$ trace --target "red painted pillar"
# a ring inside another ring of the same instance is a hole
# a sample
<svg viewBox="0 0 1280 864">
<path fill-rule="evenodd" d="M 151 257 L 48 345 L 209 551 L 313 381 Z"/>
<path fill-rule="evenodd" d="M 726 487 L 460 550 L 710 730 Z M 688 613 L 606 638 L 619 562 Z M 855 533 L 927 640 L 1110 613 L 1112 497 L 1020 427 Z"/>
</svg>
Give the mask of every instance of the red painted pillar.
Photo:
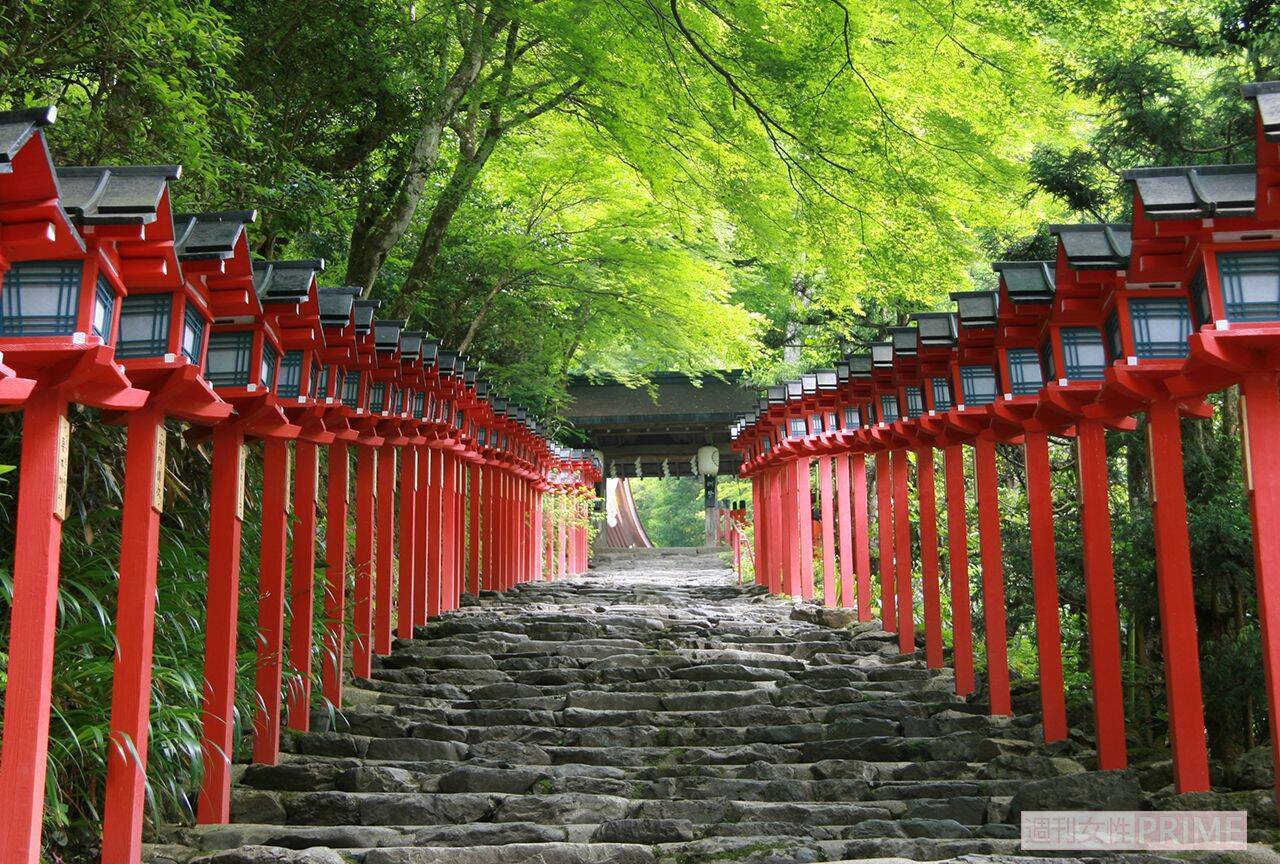
<svg viewBox="0 0 1280 864">
<path fill-rule="evenodd" d="M 428 493 L 427 531 L 430 538 L 427 561 L 427 615 L 432 618 L 440 614 L 442 607 L 443 576 L 442 570 L 443 528 L 443 456 L 442 451 L 432 448 L 429 455 L 430 473 L 430 481 Z"/>
<path fill-rule="evenodd" d="M 1280 428 L 1280 376 L 1273 372 L 1246 374 L 1241 383 L 1240 406 L 1245 480 L 1253 524 L 1253 540 L 1259 616 L 1263 647 L 1263 661 L 1273 756 L 1280 756 L 1280 660 L 1280 531 L 1275 530 L 1280 523 L 1280 447 L 1276 447 L 1275 430 Z M 1280 775 L 1277 775 L 1277 790 L 1280 790 Z"/>
<path fill-rule="evenodd" d="M 322 695 L 334 707 L 341 708 L 345 644 L 345 613 L 348 503 L 349 447 L 345 442 L 337 441 L 330 445 L 328 453 L 328 474 L 327 485 L 325 615 L 326 624 L 325 649 L 322 661 Z"/>
<path fill-rule="evenodd" d="M 397 448 L 388 442 L 380 448 L 377 467 L 376 517 L 377 527 L 375 534 L 374 634 L 373 649 L 376 654 L 385 655 L 391 652 L 392 630 L 393 579 L 392 568 L 394 555 L 395 531 L 396 462 Z"/>
<path fill-rule="evenodd" d="M 562 499 L 562 514 L 560 518 L 559 535 L 559 573 L 562 578 L 569 574 L 568 565 L 568 508 L 569 500 L 566 494 Z"/>
<path fill-rule="evenodd" d="M 782 569 L 782 589 L 784 594 L 793 597 L 800 596 L 800 532 L 805 526 L 798 521 L 797 483 L 796 476 L 798 472 L 796 461 L 785 462 L 782 469 L 783 503 L 783 520 L 782 529 L 787 552 Z"/>
<path fill-rule="evenodd" d="M 222 824 L 229 821 L 230 799 L 230 771 L 234 750 L 234 716 L 239 583 L 244 491 L 244 461 L 243 430 L 238 424 L 228 422 L 213 427 L 210 539 L 206 609 L 202 759 L 203 777 L 197 808 L 197 821 L 201 824 Z M 12 787 L 6 782 L 0 788 L 7 791 Z M 14 694 L 10 678 L 10 698 Z"/>
<path fill-rule="evenodd" d="M 850 466 L 853 488 L 853 517 L 855 560 L 855 571 L 857 583 L 857 614 L 859 622 L 866 622 L 872 620 L 871 605 L 871 575 L 870 550 L 869 506 L 867 488 L 865 457 L 861 452 L 850 455 Z"/>
<path fill-rule="evenodd" d="M 454 580 L 455 552 L 454 548 L 456 535 L 455 525 L 453 457 L 442 451 L 441 456 L 441 506 L 442 510 L 441 585 L 440 612 L 446 612 L 454 609 L 455 584 Z"/>
<path fill-rule="evenodd" d="M 1210 786 L 1193 583 L 1190 554 L 1180 420 L 1176 403 L 1160 402 L 1149 406 L 1149 461 L 1153 485 L 1153 518 L 1162 645 L 1175 787 L 1179 793 L 1207 791 Z"/>
<path fill-rule="evenodd" d="M 1077 443 L 1081 509 L 1081 527 L 1098 760 L 1099 770 L 1121 769 L 1127 766 L 1118 612 L 1115 588 L 1109 504 L 1105 429 L 1097 420 L 1082 420 L 1077 425 Z"/>
<path fill-rule="evenodd" d="M 416 449 L 410 444 L 400 450 L 399 513 L 399 544 L 397 622 L 397 635 L 402 639 L 412 639 L 414 623 L 416 556 L 417 542 L 416 486 L 417 478 Z"/>
<path fill-rule="evenodd" d="M 812 599 L 814 594 L 813 503 L 812 496 L 811 469 L 812 459 L 806 457 L 796 460 L 797 503 L 798 508 L 800 551 L 800 581 L 801 597 L 807 601 Z"/>
<path fill-rule="evenodd" d="M 769 491 L 768 499 L 769 513 L 768 523 L 770 555 L 768 582 L 770 592 L 775 595 L 783 594 L 784 586 L 783 574 L 790 561 L 790 544 L 787 539 L 791 535 L 784 517 L 786 501 L 788 497 L 786 493 L 785 473 L 787 469 L 783 466 L 772 469 L 767 476 L 766 481 Z"/>
<path fill-rule="evenodd" d="M 940 668 L 944 665 L 940 589 L 940 574 L 934 456 L 932 448 L 927 447 L 917 451 L 917 497 L 918 503 L 925 628 L 925 645 L 926 663 L 929 668 Z"/>
<path fill-rule="evenodd" d="M 766 511 L 764 481 L 761 474 L 757 473 L 751 476 L 754 556 L 754 576 L 756 584 L 768 585 L 767 564 Z"/>
<path fill-rule="evenodd" d="M 414 554 L 414 575 L 413 618 L 415 626 L 424 626 L 427 620 L 427 600 L 430 582 L 428 561 L 434 539 L 430 514 L 430 471 L 431 449 L 419 444 L 416 448 L 416 456 Z"/>
<path fill-rule="evenodd" d="M 962 444 L 945 448 L 945 471 L 948 542 L 948 559 L 951 593 L 953 637 L 953 657 L 957 695 L 966 696 L 972 693 L 975 687 L 968 552 L 968 535 L 965 480 L 964 454 Z"/>
<path fill-rule="evenodd" d="M 373 641 L 373 609 L 372 602 L 375 536 L 375 482 L 377 451 L 374 447 L 361 444 L 356 447 L 357 458 L 355 562 L 352 663 L 354 677 L 367 678 L 371 676 Z"/>
<path fill-rule="evenodd" d="M 481 496 L 482 492 L 480 466 L 472 463 L 468 468 L 469 478 L 469 502 L 468 543 L 470 578 L 470 590 L 478 596 L 481 587 L 480 574 L 480 559 L 481 543 L 480 522 Z"/>
<path fill-rule="evenodd" d="M 551 506 L 548 506 L 549 495 L 545 493 L 541 496 L 542 506 L 543 532 L 542 538 L 544 559 L 543 564 L 543 578 L 548 581 L 555 579 L 554 534 L 554 523 Z"/>
<path fill-rule="evenodd" d="M 112 698 L 103 817 L 102 860 L 105 864 L 131 864 L 140 860 L 150 716 L 155 600 L 160 514 L 162 508 L 165 458 L 163 412 L 149 406 L 128 414 L 116 629 L 117 649 L 113 662 Z"/>
<path fill-rule="evenodd" d="M 310 727 L 312 630 L 313 626 L 316 528 L 316 504 L 318 480 L 318 447 L 313 443 L 300 440 L 295 444 L 296 474 L 294 485 L 294 525 L 290 580 L 290 613 L 289 650 L 291 663 L 298 674 L 289 681 L 287 709 L 288 728 L 306 732 Z"/>
<path fill-rule="evenodd" d="M 254 716 L 253 747 L 253 762 L 271 765 L 277 763 L 281 720 L 281 695 L 284 640 L 284 613 L 289 481 L 289 445 L 284 439 L 268 438 L 263 443 L 262 531 L 259 570 L 258 646 L 255 679 L 255 694 L 258 701 Z"/>
<path fill-rule="evenodd" d="M 1068 736 L 1061 642 L 1059 602 L 1048 440 L 1047 433 L 1040 431 L 1028 431 L 1024 438 L 1028 494 L 1028 501 L 1037 646 L 1044 738 L 1047 743 L 1063 740 Z"/>
<path fill-rule="evenodd" d="M 879 561 L 881 616 L 882 628 L 889 632 L 897 632 L 897 618 L 894 585 L 894 568 L 891 499 L 892 485 L 889 455 L 887 451 L 878 451 L 875 456 L 875 480 L 877 499 L 877 526 Z"/>
<path fill-rule="evenodd" d="M 836 504 L 838 539 L 839 583 L 840 605 L 844 608 L 854 608 L 853 560 L 855 555 L 853 544 L 850 462 L 849 454 L 838 454 L 834 460 L 836 484 Z"/>
<path fill-rule="evenodd" d="M 912 568 L 909 500 L 909 471 L 906 449 L 898 448 L 891 453 L 892 494 L 894 517 L 894 537 L 897 595 L 896 604 L 898 616 L 898 643 L 900 653 L 912 653 L 915 649 L 914 594 L 912 583 Z"/>
<path fill-rule="evenodd" d="M 462 595 L 466 589 L 466 561 L 467 557 L 466 538 L 466 481 L 467 477 L 466 464 L 459 458 L 455 458 L 454 471 L 455 492 L 454 497 L 455 519 L 455 579 L 454 608 L 460 608 Z"/>
<path fill-rule="evenodd" d="M 837 604 L 837 576 L 835 564 L 835 540 L 832 479 L 832 458 L 825 456 L 817 459 L 821 513 L 823 572 L 823 593 L 824 605 L 834 608 Z"/>
<path fill-rule="evenodd" d="M 999 519 L 998 484 L 995 442 L 980 437 L 975 443 L 975 470 L 978 499 L 980 548 L 983 597 L 983 613 L 990 697 L 991 715 L 1008 715 L 1012 714 L 1010 693 L 1001 537 Z"/>
</svg>

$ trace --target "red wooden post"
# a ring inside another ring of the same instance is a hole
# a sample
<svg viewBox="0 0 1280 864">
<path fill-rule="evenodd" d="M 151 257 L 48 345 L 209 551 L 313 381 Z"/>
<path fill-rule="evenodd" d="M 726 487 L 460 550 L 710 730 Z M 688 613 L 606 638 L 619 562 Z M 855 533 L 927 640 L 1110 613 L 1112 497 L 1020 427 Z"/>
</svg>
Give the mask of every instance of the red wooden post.
<svg viewBox="0 0 1280 864">
<path fill-rule="evenodd" d="M 431 450 L 424 445 L 418 445 L 416 449 L 415 512 L 416 524 L 414 534 L 414 572 L 413 621 L 416 626 L 425 626 L 427 618 L 427 598 L 430 584 L 428 559 L 431 552 L 430 542 L 434 540 L 429 503 Z"/>
<path fill-rule="evenodd" d="M 823 593 L 824 605 L 834 608 L 837 604 L 837 576 L 835 564 L 835 542 L 832 481 L 832 458 L 825 456 L 817 459 L 821 508 L 823 571 Z"/>
<path fill-rule="evenodd" d="M 374 631 L 373 650 L 376 654 L 385 655 L 390 653 L 392 640 L 392 615 L 393 577 L 392 570 L 395 536 L 394 532 L 396 495 L 396 457 L 398 448 L 389 443 L 384 443 L 380 449 L 377 464 L 376 520 L 377 524 L 375 535 Z"/>
<path fill-rule="evenodd" d="M 953 657 L 957 695 L 966 696 L 974 692 L 975 684 L 968 555 L 968 536 L 963 448 L 960 444 L 945 448 L 945 473 L 948 534 L 948 559 L 951 590 L 953 637 Z"/>
<path fill-rule="evenodd" d="M 1106 444 L 1104 426 L 1097 420 L 1081 420 L 1077 425 L 1077 455 L 1081 508 L 1081 527 L 1098 761 L 1099 770 L 1123 769 L 1127 764 L 1118 613 L 1115 587 L 1108 491 Z"/>
<path fill-rule="evenodd" d="M 477 464 L 471 464 L 468 469 L 469 477 L 469 497 L 468 547 L 471 591 L 478 596 L 481 588 L 480 570 L 481 564 L 481 535 L 480 518 L 482 489 L 481 466 Z"/>
<path fill-rule="evenodd" d="M 1048 437 L 1044 431 L 1027 431 L 1023 439 L 1026 463 L 1037 649 L 1044 739 L 1048 742 L 1064 740 L 1068 733 L 1066 713 L 1061 640 Z"/>
<path fill-rule="evenodd" d="M 1253 540 L 1259 616 L 1263 645 L 1263 664 L 1267 687 L 1267 708 L 1274 756 L 1280 756 L 1280 659 L 1280 532 L 1275 529 L 1280 523 L 1280 447 L 1276 447 L 1275 430 L 1280 428 L 1280 375 L 1274 372 L 1249 372 L 1242 377 L 1240 405 L 1242 433 L 1244 440 L 1244 474 L 1253 523 Z M 1280 800 L 1280 775 L 1277 775 L 1277 793 Z"/>
<path fill-rule="evenodd" d="M 288 687 L 287 719 L 288 728 L 306 732 L 310 729 L 311 660 L 314 596 L 316 521 L 316 502 L 318 479 L 318 447 L 311 442 L 300 440 L 295 444 L 296 474 L 294 489 L 294 526 L 290 582 L 291 610 L 289 647 L 291 662 L 297 674 Z"/>
<path fill-rule="evenodd" d="M 281 717 L 281 688 L 282 684 L 285 577 L 287 549 L 287 515 L 289 460 L 288 442 L 279 438 L 267 438 L 263 444 L 262 532 L 259 571 L 258 647 L 255 680 L 255 693 L 258 703 L 254 716 L 253 762 L 271 765 L 277 763 Z"/>
<path fill-rule="evenodd" d="M 372 446 L 362 444 L 357 446 L 356 524 L 355 547 L 355 567 L 352 662 L 354 676 L 367 679 L 371 675 L 373 642 L 372 591 L 374 562 L 376 497 L 375 482 L 377 450 Z"/>
<path fill-rule="evenodd" d="M 917 451 L 917 488 L 926 645 L 926 663 L 929 668 L 940 668 L 944 665 L 942 631 L 940 591 L 940 569 L 938 549 L 937 510 L 934 459 L 933 449 L 926 447 Z"/>
<path fill-rule="evenodd" d="M 429 617 L 438 616 L 441 610 L 443 580 L 442 582 L 443 512 L 443 489 L 442 470 L 443 456 L 440 450 L 432 448 L 430 452 L 430 481 L 428 503 L 427 531 L 431 539 L 428 547 L 427 570 L 428 591 L 427 596 L 427 613 Z"/>
<path fill-rule="evenodd" d="M 786 558 L 783 563 L 782 584 L 783 593 L 792 597 L 800 596 L 800 532 L 807 527 L 797 519 L 799 515 L 797 497 L 798 482 L 796 478 L 799 470 L 794 460 L 784 464 L 782 471 L 783 477 L 783 534 L 786 545 Z"/>
<path fill-rule="evenodd" d="M 889 632 L 897 632 L 897 618 L 894 587 L 894 569 L 891 503 L 890 459 L 887 451 L 878 451 L 875 457 L 875 480 L 877 499 L 877 528 L 879 560 L 881 615 L 882 628 Z"/>
<path fill-rule="evenodd" d="M 112 698 L 103 819 L 102 856 L 103 864 L 128 864 L 140 860 L 142 827 L 145 810 L 145 790 L 151 693 L 157 560 L 164 477 L 164 417 L 162 409 L 148 407 L 131 412 L 128 416 L 116 629 L 117 647 L 113 665 Z"/>
<path fill-rule="evenodd" d="M 405 445 L 400 452 L 401 468 L 399 488 L 399 543 L 397 622 L 397 635 L 403 639 L 413 639 L 415 592 L 417 514 L 416 510 L 417 492 L 416 487 L 417 473 L 416 450 L 412 445 Z"/>
<path fill-rule="evenodd" d="M 329 446 L 327 487 L 325 612 L 326 626 L 325 649 L 322 661 L 322 696 L 335 707 L 341 707 L 345 644 L 345 607 L 348 504 L 349 448 L 345 442 L 337 441 Z"/>
<path fill-rule="evenodd" d="M 454 608 L 460 608 L 462 595 L 466 589 L 466 561 L 467 557 L 466 538 L 466 481 L 467 477 L 466 464 L 462 459 L 455 457 L 454 477 L 455 487 L 454 499 L 455 517 L 455 577 Z"/>
<path fill-rule="evenodd" d="M 1159 400 L 1148 407 L 1149 459 L 1152 480 L 1153 518 L 1162 645 L 1175 787 L 1179 793 L 1207 791 L 1210 785 L 1188 526 L 1180 422 L 1177 403 Z"/>
<path fill-rule="evenodd" d="M 999 522 L 998 491 L 995 444 L 992 440 L 980 438 L 975 441 L 975 470 L 978 501 L 979 529 L 983 598 L 983 613 L 990 697 L 991 715 L 1008 715 L 1012 714 L 1009 678 L 1001 537 Z"/>
<path fill-rule="evenodd" d="M 896 570 L 898 628 L 898 643 L 900 653 L 912 653 L 915 649 L 914 595 L 912 583 L 912 569 L 909 500 L 909 475 L 906 449 L 897 448 L 891 454 L 892 493 L 894 517 L 894 539 Z"/>
<path fill-rule="evenodd" d="M 814 591 L 813 508 L 811 484 L 811 459 L 806 457 L 796 460 L 796 489 L 799 525 L 800 567 L 800 596 L 807 601 L 813 598 Z"/>
<path fill-rule="evenodd" d="M 205 658 L 204 670 L 205 684 L 202 726 L 203 779 L 197 809 L 197 821 L 201 824 L 223 824 L 230 820 L 230 771 L 234 750 L 234 715 L 239 582 L 244 490 L 244 460 L 243 431 L 239 424 L 223 423 L 214 427 L 213 438 L 208 587 L 206 603 Z M 10 789 L 6 783 L 0 789 Z"/>
<path fill-rule="evenodd" d="M 850 458 L 850 465 L 853 488 L 853 509 L 855 560 L 855 574 L 857 582 L 857 613 L 860 623 L 872 620 L 869 507 L 865 456 L 861 453 L 853 453 Z"/>
<path fill-rule="evenodd" d="M 455 575 L 455 552 L 454 547 L 456 534 L 454 521 L 456 517 L 454 503 L 454 459 L 441 450 L 441 513 L 441 592 L 440 611 L 445 612 L 454 609 Z"/>
<path fill-rule="evenodd" d="M 850 458 L 848 454 L 842 453 L 835 457 L 836 492 L 839 545 L 839 582 L 840 605 L 845 608 L 854 608 L 854 598 L 853 563 L 855 555 L 853 543 L 853 528 L 851 495 Z"/>
<path fill-rule="evenodd" d="M 568 575 L 568 495 L 563 495 L 562 500 L 562 514 L 560 518 L 559 539 L 559 573 L 562 578 Z"/>
<path fill-rule="evenodd" d="M 771 470 L 767 477 L 769 510 L 768 529 L 769 533 L 770 561 L 768 581 L 770 593 L 777 595 L 783 593 L 785 584 L 783 574 L 790 561 L 790 544 L 787 539 L 793 534 L 788 530 L 784 516 L 787 499 L 785 477 L 786 467 L 778 467 Z"/>
<path fill-rule="evenodd" d="M 762 474 L 756 473 L 751 476 L 754 557 L 755 569 L 754 576 L 756 584 L 767 585 L 767 571 L 766 567 L 767 547 L 767 541 L 765 537 L 765 506 Z"/>
</svg>

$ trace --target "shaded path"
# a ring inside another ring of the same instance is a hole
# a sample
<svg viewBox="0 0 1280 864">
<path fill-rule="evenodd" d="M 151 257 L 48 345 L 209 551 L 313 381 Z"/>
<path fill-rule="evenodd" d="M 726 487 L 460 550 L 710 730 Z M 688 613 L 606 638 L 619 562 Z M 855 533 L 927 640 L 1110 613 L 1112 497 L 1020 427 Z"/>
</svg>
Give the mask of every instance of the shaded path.
<svg viewBox="0 0 1280 864">
<path fill-rule="evenodd" d="M 914 657 L 898 657 L 895 638 L 866 624 L 841 629 L 792 618 L 792 605 L 737 586 L 717 555 L 667 555 L 615 553 L 587 578 L 526 585 L 434 620 L 417 641 L 402 643 L 351 693 L 353 702 L 332 730 L 294 736 L 282 765 L 245 767 L 234 792 L 234 824 L 171 832 L 181 846 L 154 847 L 152 860 L 396 864 L 569 864 L 832 861 L 898 857 L 921 861 L 1018 852 L 1016 807 L 1091 801 L 1101 808 L 1136 807 L 1141 796 L 1131 774 L 1084 774 L 1079 764 L 1035 742 L 1035 717 L 988 718 L 983 707 L 955 699 L 949 672 L 929 672 Z M 809 609 L 806 617 L 838 625 L 843 612 Z"/>
</svg>

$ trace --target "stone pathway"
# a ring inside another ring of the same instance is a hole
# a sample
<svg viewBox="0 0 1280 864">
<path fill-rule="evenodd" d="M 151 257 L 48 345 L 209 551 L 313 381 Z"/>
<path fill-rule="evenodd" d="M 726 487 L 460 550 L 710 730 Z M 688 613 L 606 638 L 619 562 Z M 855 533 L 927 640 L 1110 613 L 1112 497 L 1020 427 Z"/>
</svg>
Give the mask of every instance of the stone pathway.
<svg viewBox="0 0 1280 864">
<path fill-rule="evenodd" d="M 372 680 L 355 682 L 347 711 L 333 721 L 318 716 L 320 731 L 290 737 L 282 765 L 242 767 L 233 796 L 234 824 L 171 830 L 147 851 L 151 862 L 338 864 L 676 864 L 914 860 L 1014 861 L 1019 859 L 1017 815 L 1021 808 L 1136 809 L 1143 795 L 1131 773 L 1086 773 L 1067 743 L 1051 749 L 1038 743 L 1035 717 L 989 718 L 983 706 L 956 699 L 949 672 L 931 672 L 915 657 L 899 657 L 894 638 L 869 624 L 848 626 L 843 613 L 796 607 L 735 584 L 717 555 L 614 555 L 584 579 L 522 586 L 440 618 L 378 663 Z"/>
</svg>

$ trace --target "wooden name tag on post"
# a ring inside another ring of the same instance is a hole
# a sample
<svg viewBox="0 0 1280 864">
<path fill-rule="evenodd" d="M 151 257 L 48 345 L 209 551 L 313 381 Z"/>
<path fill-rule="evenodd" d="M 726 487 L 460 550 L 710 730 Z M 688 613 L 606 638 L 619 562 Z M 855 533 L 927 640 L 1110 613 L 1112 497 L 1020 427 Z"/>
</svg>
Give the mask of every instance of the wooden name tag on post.
<svg viewBox="0 0 1280 864">
<path fill-rule="evenodd" d="M 152 504 L 153 510 L 157 513 L 163 513 L 165 469 L 167 454 L 167 435 L 163 425 L 159 425 L 156 432 L 157 436 L 155 447 L 155 456 L 153 478 L 153 491 Z"/>
<path fill-rule="evenodd" d="M 61 521 L 66 519 L 67 489 L 69 464 L 70 420 L 65 414 L 59 417 L 57 436 L 57 474 L 55 482 L 53 514 Z"/>
</svg>

